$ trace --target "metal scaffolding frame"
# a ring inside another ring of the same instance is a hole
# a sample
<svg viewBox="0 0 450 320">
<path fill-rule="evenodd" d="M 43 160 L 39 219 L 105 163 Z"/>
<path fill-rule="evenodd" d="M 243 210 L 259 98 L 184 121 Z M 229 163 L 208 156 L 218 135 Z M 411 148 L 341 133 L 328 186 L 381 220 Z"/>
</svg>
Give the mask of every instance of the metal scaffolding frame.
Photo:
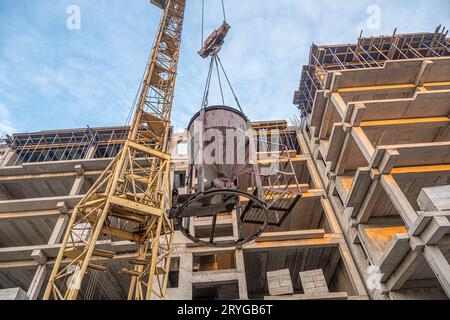
<svg viewBox="0 0 450 320">
<path fill-rule="evenodd" d="M 292 211 L 298 201 L 300 200 L 302 193 L 292 160 L 292 156 L 301 153 L 300 145 L 297 138 L 295 129 L 287 128 L 287 121 L 270 121 L 252 124 L 252 126 L 255 131 L 255 139 L 257 147 L 257 161 L 271 159 L 269 163 L 261 164 L 260 172 L 263 183 L 263 194 L 269 210 L 269 225 L 280 227 Z M 264 219 L 264 211 L 256 206 L 254 207 L 247 207 L 243 212 L 241 218 L 243 222 L 253 224 L 260 225 Z"/>
<path fill-rule="evenodd" d="M 325 46 L 312 45 L 310 52 L 310 59 L 309 64 L 303 67 L 299 88 L 296 92 L 294 98 L 294 104 L 298 106 L 302 116 L 304 117 L 312 111 L 313 103 L 317 91 L 322 89 L 328 71 L 383 67 L 387 61 L 413 59 L 434 58 L 439 57 L 450 56 L 450 44 L 447 36 L 448 30 L 438 25 L 434 33 L 396 34 L 395 30 L 392 36 L 366 37 L 360 36 L 356 44 Z"/>
<path fill-rule="evenodd" d="M 110 128 L 92 128 L 73 130 L 47 131 L 25 134 L 15 134 L 4 139 L 7 150 L 2 161 L 8 161 L 4 164 L 0 162 L 0 165 L 9 166 L 18 166 L 28 163 L 48 162 L 57 161 L 74 160 L 86 158 L 89 149 L 93 146 L 94 152 L 88 157 L 93 158 L 114 158 L 119 152 L 125 141 L 129 131 L 129 127 L 114 127 Z"/>
</svg>

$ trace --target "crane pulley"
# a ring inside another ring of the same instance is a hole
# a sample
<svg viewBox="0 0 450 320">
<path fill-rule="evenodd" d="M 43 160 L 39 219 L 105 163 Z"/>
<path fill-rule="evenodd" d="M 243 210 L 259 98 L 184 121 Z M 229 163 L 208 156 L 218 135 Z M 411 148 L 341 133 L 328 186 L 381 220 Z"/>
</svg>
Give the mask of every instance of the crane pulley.
<svg viewBox="0 0 450 320">
<path fill-rule="evenodd" d="M 207 38 L 202 47 L 198 53 L 202 58 L 206 58 L 211 55 L 217 55 L 221 48 L 224 43 L 224 40 L 228 32 L 231 27 L 227 22 L 223 22 L 223 24 L 217 29 L 213 31 L 211 35 Z"/>
</svg>

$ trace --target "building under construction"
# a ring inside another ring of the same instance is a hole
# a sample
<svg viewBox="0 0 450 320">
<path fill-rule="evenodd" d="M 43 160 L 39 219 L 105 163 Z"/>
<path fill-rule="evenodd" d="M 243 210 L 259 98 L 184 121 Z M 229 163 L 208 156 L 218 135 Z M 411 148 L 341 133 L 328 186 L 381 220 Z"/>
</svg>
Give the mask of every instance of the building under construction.
<svg viewBox="0 0 450 320">
<path fill-rule="evenodd" d="M 299 90 L 295 94 L 294 101 L 304 116 L 301 130 L 333 210 L 370 297 L 376 299 L 448 299 L 450 292 L 449 210 L 450 206 L 450 48 L 447 33 L 439 27 L 434 33 L 407 34 L 379 37 L 360 38 L 356 44 L 312 47 L 309 64 L 303 67 Z"/>
<path fill-rule="evenodd" d="M 216 239 L 218 246 L 203 245 L 190 240 L 180 231 L 184 226 L 176 222 L 164 299 L 288 299 L 292 300 L 367 299 L 449 299 L 450 292 L 450 43 L 445 32 L 439 28 L 433 33 L 399 34 L 379 37 L 359 38 L 357 44 L 312 46 L 307 66 L 302 69 L 300 85 L 294 96 L 294 102 L 302 115 L 290 125 L 286 120 L 251 122 L 255 140 L 264 142 L 265 148 L 256 150 L 263 199 L 272 200 L 266 226 L 256 239 L 239 245 L 219 246 L 227 241 L 241 239 L 240 220 L 250 231 L 264 223 L 260 207 L 244 206 L 245 219 L 235 209 L 212 217 L 189 216 L 188 232 L 196 239 Z M 59 254 L 71 215 L 126 144 L 132 128 L 114 127 L 35 132 L 8 136 L 0 147 L 0 299 L 42 299 Z M 130 298 L 130 277 L 139 278 L 139 274 L 127 267 L 143 265 L 135 256 L 140 247 L 136 241 L 123 239 L 135 217 L 122 224 L 118 217 L 120 230 L 98 238 L 77 298 L 86 300 Z M 195 175 L 190 169 L 187 133 L 169 131 L 167 152 L 170 156 L 170 183 L 180 196 L 189 192 L 189 183 Z M 68 251 L 63 251 L 61 265 L 72 263 Z M 146 158 L 137 153 L 134 162 L 144 167 Z M 240 181 L 238 187 L 250 189 L 250 185 Z M 276 136 L 277 148 L 267 142 Z"/>
</svg>

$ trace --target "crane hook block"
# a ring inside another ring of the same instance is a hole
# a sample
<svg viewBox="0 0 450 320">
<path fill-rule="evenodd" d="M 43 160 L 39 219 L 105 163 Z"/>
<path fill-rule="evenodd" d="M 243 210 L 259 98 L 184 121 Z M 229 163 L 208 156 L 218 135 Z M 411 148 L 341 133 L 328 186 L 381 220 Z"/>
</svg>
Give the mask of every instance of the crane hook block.
<svg viewBox="0 0 450 320">
<path fill-rule="evenodd" d="M 203 45 L 203 46 L 198 53 L 202 58 L 206 58 L 211 55 L 217 54 L 220 50 L 223 44 L 224 44 L 224 40 L 228 32 L 231 27 L 228 23 L 224 22 L 219 28 L 213 31 L 211 35 L 207 38 Z"/>
</svg>

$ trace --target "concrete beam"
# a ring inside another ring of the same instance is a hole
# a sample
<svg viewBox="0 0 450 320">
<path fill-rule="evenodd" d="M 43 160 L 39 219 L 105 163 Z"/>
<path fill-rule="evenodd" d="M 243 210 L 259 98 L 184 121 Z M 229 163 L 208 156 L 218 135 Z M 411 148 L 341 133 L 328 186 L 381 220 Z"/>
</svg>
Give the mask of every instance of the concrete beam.
<svg viewBox="0 0 450 320">
<path fill-rule="evenodd" d="M 441 250 L 438 246 L 425 246 L 423 253 L 430 266 L 448 297 L 450 298 L 450 266 L 448 262 L 443 254 Z"/>
<path fill-rule="evenodd" d="M 23 290 L 20 288 L 13 288 L 11 289 L 1 289 L 0 292 L 0 301 L 3 300 L 26 300 L 27 293 Z"/>
<path fill-rule="evenodd" d="M 384 189 L 407 226 L 409 228 L 411 227 L 417 218 L 418 215 L 407 199 L 395 180 L 392 175 L 381 175 L 380 181 Z"/>
<path fill-rule="evenodd" d="M 37 249 L 32 251 L 31 256 L 38 264 L 45 264 L 47 261 L 47 257 L 45 253 L 40 249 Z"/>
<path fill-rule="evenodd" d="M 404 258 L 410 249 L 409 242 L 409 236 L 406 234 L 397 234 L 393 240 L 390 243 L 380 260 L 380 273 L 383 275 L 381 279 L 384 283 L 397 268 Z"/>
<path fill-rule="evenodd" d="M 14 200 L 0 201 L 0 213 L 17 212 L 24 212 L 34 210 L 38 211 L 49 210 L 55 209 L 58 202 L 65 201 L 71 209 L 73 207 L 82 199 L 83 196 L 77 196 L 62 196 L 56 197 L 36 198 L 28 199 Z"/>
<path fill-rule="evenodd" d="M 417 200 L 417 202 L 422 211 L 439 211 L 450 210 L 450 185 L 442 186 L 422 189 Z"/>
</svg>

